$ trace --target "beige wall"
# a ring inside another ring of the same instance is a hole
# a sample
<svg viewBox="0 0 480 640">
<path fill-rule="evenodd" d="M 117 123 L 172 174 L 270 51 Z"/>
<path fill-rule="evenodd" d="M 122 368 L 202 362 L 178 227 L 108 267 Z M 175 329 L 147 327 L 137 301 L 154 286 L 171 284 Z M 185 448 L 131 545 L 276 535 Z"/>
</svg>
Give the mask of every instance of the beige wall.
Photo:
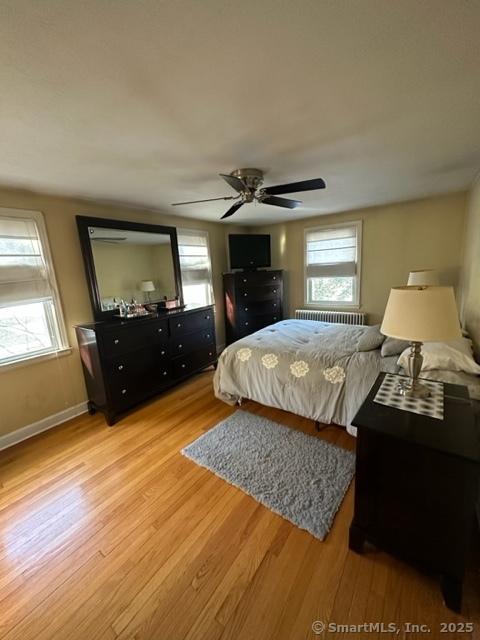
<svg viewBox="0 0 480 640">
<path fill-rule="evenodd" d="M 138 210 L 73 199 L 53 197 L 22 191 L 0 189 L 0 206 L 43 211 L 62 301 L 70 344 L 73 350 L 72 354 L 45 361 L 35 361 L 31 364 L 0 368 L 0 435 L 10 432 L 80 403 L 86 399 L 82 370 L 76 346 L 74 327 L 78 323 L 89 321 L 92 317 L 75 219 L 78 214 L 207 230 L 209 234 L 216 305 L 216 324 L 219 344 L 224 343 L 222 273 L 227 267 L 225 232 L 243 232 L 243 228 L 212 222 L 194 220 L 156 212 Z"/>
<path fill-rule="evenodd" d="M 360 309 L 368 314 L 369 323 L 379 322 L 382 318 L 389 291 L 392 286 L 405 284 L 410 270 L 426 268 L 438 269 L 442 284 L 457 285 L 460 272 L 466 193 L 451 195 L 315 217 L 279 224 L 250 228 L 251 233 L 272 233 L 272 267 L 285 269 L 287 308 L 290 316 L 298 308 L 304 307 L 304 229 L 318 225 L 357 220 L 363 220 L 361 290 Z"/>
<path fill-rule="evenodd" d="M 465 231 L 465 247 L 463 259 L 463 266 L 461 284 L 461 310 L 462 322 L 470 334 L 474 342 L 477 359 L 480 363 L 480 178 L 478 178 L 469 195 Z"/>
</svg>

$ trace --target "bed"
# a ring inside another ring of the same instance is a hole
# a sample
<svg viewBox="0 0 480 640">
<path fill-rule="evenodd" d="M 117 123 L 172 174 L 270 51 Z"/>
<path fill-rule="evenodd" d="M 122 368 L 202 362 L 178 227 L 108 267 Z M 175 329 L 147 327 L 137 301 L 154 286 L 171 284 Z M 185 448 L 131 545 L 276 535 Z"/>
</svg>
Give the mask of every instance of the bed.
<svg viewBox="0 0 480 640">
<path fill-rule="evenodd" d="M 334 423 L 345 427 L 354 436 L 356 431 L 351 422 L 380 371 L 395 373 L 403 372 L 397 365 L 398 356 L 382 357 L 379 348 L 358 352 L 357 347 L 360 338 L 370 328 L 363 326 L 340 325 L 306 320 L 284 320 L 243 338 L 227 347 L 220 356 L 214 379 L 214 391 L 218 398 L 232 405 L 244 399 L 250 399 L 265 405 L 282 409 L 325 424 Z M 446 381 L 470 385 L 478 385 L 478 377 L 449 371 Z M 444 380 L 443 372 L 429 372 L 425 377 Z"/>
</svg>

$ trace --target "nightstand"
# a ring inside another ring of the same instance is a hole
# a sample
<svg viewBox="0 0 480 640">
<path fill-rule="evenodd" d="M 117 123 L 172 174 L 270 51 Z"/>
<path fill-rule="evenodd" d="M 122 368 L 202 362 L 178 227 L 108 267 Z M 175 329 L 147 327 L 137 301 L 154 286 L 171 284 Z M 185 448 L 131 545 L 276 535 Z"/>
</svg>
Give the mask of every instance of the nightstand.
<svg viewBox="0 0 480 640">
<path fill-rule="evenodd" d="M 385 374 L 381 373 L 378 377 L 369 394 L 352 422 L 357 429 L 357 445 L 354 517 L 350 528 L 349 547 L 362 554 L 365 541 L 423 569 L 439 575 L 445 602 L 449 608 L 459 612 L 461 607 L 463 577 L 473 529 L 479 483 L 480 459 L 480 440 L 467 387 L 444 384 L 444 419 L 440 420 L 379 404 L 373 401 Z"/>
</svg>

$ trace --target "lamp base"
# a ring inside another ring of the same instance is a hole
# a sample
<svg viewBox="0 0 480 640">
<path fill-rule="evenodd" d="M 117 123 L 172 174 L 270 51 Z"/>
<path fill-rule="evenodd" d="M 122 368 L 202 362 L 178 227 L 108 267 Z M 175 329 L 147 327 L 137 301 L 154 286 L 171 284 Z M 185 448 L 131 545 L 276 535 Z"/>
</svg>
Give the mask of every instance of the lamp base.
<svg viewBox="0 0 480 640">
<path fill-rule="evenodd" d="M 398 393 L 403 396 L 408 397 L 419 398 L 424 399 L 430 397 L 430 391 L 428 387 L 416 381 L 409 380 L 399 383 L 397 389 Z"/>
</svg>

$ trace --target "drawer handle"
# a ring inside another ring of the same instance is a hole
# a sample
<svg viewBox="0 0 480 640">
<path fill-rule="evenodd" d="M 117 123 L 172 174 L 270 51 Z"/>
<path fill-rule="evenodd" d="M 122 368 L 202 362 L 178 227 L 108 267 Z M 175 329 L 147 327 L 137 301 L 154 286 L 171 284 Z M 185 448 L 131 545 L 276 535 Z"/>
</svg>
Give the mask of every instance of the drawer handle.
<svg viewBox="0 0 480 640">
<path fill-rule="evenodd" d="M 277 307 L 277 303 L 273 303 L 273 307 Z"/>
<path fill-rule="evenodd" d="M 165 355 L 165 350 L 161 350 L 160 354 L 161 352 L 161 355 Z"/>
<path fill-rule="evenodd" d="M 248 308 L 246 307 L 245 306 L 244 311 L 248 312 Z"/>
<path fill-rule="evenodd" d="M 273 317 L 273 320 L 277 320 L 277 317 Z"/>
<path fill-rule="evenodd" d="M 120 364 L 118 367 L 118 370 L 121 371 L 124 369 L 124 365 Z"/>
<path fill-rule="evenodd" d="M 159 333 L 163 331 L 163 329 L 162 328 L 158 328 L 157 330 Z"/>
<path fill-rule="evenodd" d="M 115 339 L 114 342 L 115 345 L 119 344 L 119 339 Z"/>
<path fill-rule="evenodd" d="M 122 389 L 121 391 L 122 395 L 125 395 L 127 393 L 127 389 Z"/>
<path fill-rule="evenodd" d="M 167 375 L 167 371 L 164 371 L 163 374 L 163 376 L 166 376 Z"/>
<path fill-rule="evenodd" d="M 186 364 L 184 362 L 181 366 L 182 368 L 186 368 Z"/>
<path fill-rule="evenodd" d="M 273 280 L 276 280 L 276 276 L 273 276 Z"/>
<path fill-rule="evenodd" d="M 246 283 L 247 281 L 247 279 L 245 278 L 243 278 L 243 282 Z"/>
<path fill-rule="evenodd" d="M 182 324 L 181 323 L 177 323 L 177 328 L 181 328 Z"/>
<path fill-rule="evenodd" d="M 273 291 L 273 293 L 276 293 L 277 292 L 275 288 Z"/>
<path fill-rule="evenodd" d="M 179 349 L 182 349 L 183 347 L 182 343 L 181 345 L 180 343 L 178 346 Z"/>
<path fill-rule="evenodd" d="M 206 318 L 204 319 L 209 320 L 210 319 L 210 315 L 208 315 L 204 317 Z"/>
<path fill-rule="evenodd" d="M 213 355 L 212 351 L 211 353 L 210 351 L 208 355 L 211 357 Z"/>
<path fill-rule="evenodd" d="M 209 339 L 211 337 L 210 334 L 206 334 L 206 338 Z"/>
<path fill-rule="evenodd" d="M 244 293 L 244 297 L 247 297 L 247 293 Z"/>
<path fill-rule="evenodd" d="M 248 326 L 249 322 L 247 322 L 249 321 L 245 322 L 245 326 Z"/>
</svg>

